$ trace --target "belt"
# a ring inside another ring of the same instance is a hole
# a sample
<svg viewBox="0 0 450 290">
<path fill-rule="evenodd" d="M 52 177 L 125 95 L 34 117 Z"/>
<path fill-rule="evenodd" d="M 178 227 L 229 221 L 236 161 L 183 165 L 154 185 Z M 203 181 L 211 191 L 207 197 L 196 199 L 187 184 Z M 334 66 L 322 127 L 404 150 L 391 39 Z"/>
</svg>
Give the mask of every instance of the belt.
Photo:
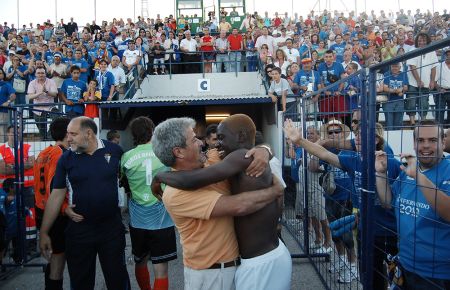
<svg viewBox="0 0 450 290">
<path fill-rule="evenodd" d="M 231 267 L 238 266 L 241 264 L 240 258 L 235 259 L 235 260 L 223 263 L 216 263 L 209 267 L 208 269 L 218 269 Z"/>
</svg>

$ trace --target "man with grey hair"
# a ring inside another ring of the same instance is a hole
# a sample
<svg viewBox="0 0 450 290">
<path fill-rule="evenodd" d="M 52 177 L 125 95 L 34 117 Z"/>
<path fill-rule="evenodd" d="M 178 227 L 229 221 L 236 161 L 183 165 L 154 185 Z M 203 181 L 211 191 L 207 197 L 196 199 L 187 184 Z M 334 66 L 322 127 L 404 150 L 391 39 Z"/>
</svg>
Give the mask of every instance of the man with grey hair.
<svg viewBox="0 0 450 290">
<path fill-rule="evenodd" d="M 85 117 L 78 117 L 71 120 L 67 128 L 67 140 L 71 149 L 62 154 L 58 162 L 55 175 L 52 182 L 53 188 L 45 208 L 41 229 L 40 242 L 41 253 L 49 260 L 52 254 L 52 242 L 49 236 L 49 231 L 58 215 L 67 193 L 69 191 L 69 207 L 65 209 L 66 216 L 70 219 L 66 231 L 66 247 L 65 251 L 72 289 L 95 289 L 96 259 L 98 255 L 103 272 L 107 288 L 122 290 L 131 289 L 129 278 L 126 267 L 125 250 L 125 234 L 118 203 L 118 185 L 119 164 L 123 151 L 119 146 L 108 141 L 97 139 L 97 126 L 92 119 Z"/>
<path fill-rule="evenodd" d="M 124 85 L 125 87 L 126 81 L 126 76 L 124 70 L 119 66 L 120 62 L 120 58 L 116 55 L 112 57 L 111 62 L 108 66 L 107 71 L 111 72 L 114 76 L 115 83 L 114 83 L 116 90 L 120 93 L 124 93 L 123 90 Z"/>
<path fill-rule="evenodd" d="M 244 192 L 231 196 L 229 185 L 222 177 L 218 177 L 213 184 L 194 190 L 182 190 L 167 186 L 164 192 L 163 201 L 181 236 L 183 250 L 185 289 L 235 289 L 234 278 L 236 268 L 240 265 L 239 252 L 232 216 L 243 216 L 256 212 L 272 202 L 281 195 L 282 189 L 278 182 L 266 189 Z M 196 136 L 194 132 L 195 121 L 189 118 L 173 118 L 165 121 L 158 125 L 155 129 L 152 141 L 154 152 L 161 162 L 177 171 L 187 171 L 199 169 L 205 166 L 206 156 L 202 151 L 202 143 Z M 214 160 L 218 160 L 218 154 L 209 156 L 207 165 Z M 227 155 L 232 158 L 233 153 Z M 246 160 L 248 165 L 251 160 Z"/>
</svg>

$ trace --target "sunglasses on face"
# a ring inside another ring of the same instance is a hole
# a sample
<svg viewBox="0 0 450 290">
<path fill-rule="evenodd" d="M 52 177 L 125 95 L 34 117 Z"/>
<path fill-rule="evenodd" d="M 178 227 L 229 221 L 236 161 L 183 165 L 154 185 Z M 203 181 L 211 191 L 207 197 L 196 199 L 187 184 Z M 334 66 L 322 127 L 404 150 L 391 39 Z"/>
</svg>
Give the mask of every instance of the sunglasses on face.
<svg viewBox="0 0 450 290">
<path fill-rule="evenodd" d="M 342 130 L 338 129 L 336 130 L 332 130 L 328 131 L 328 135 L 337 134 L 343 133 L 342 132 Z"/>
<path fill-rule="evenodd" d="M 351 121 L 353 124 L 359 124 L 359 120 L 355 120 L 355 119 Z"/>
</svg>

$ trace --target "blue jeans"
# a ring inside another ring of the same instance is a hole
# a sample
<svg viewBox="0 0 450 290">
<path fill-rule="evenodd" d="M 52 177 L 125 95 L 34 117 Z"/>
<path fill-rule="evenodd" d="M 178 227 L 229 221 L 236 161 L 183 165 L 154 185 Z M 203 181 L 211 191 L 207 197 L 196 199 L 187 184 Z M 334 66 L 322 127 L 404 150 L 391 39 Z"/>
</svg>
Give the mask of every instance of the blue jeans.
<svg viewBox="0 0 450 290">
<path fill-rule="evenodd" d="M 230 66 L 229 64 L 230 69 L 230 73 L 231 72 L 241 71 L 240 70 L 241 52 L 230 52 L 229 54 Z"/>
<path fill-rule="evenodd" d="M 386 130 L 399 130 L 403 123 L 404 105 L 404 101 L 403 99 L 399 99 L 397 100 L 389 101 L 385 103 L 382 104 L 382 106 L 386 121 Z"/>
<path fill-rule="evenodd" d="M 441 124 L 450 124 L 450 91 L 440 93 L 434 95 L 435 109 L 435 119 Z M 445 112 L 447 112 L 447 116 L 445 120 L 444 119 Z"/>
<path fill-rule="evenodd" d="M 225 72 L 228 72 L 229 70 L 229 57 L 227 53 L 224 54 L 218 53 L 216 55 L 216 69 L 218 73 L 222 72 L 221 67 L 222 69 L 222 63 L 223 63 L 225 68 Z"/>
<path fill-rule="evenodd" d="M 405 109 L 408 115 L 413 116 L 419 111 L 420 118 L 423 119 L 425 118 L 428 112 L 429 106 L 429 88 L 418 88 L 413 86 L 409 86 L 409 92 L 406 96 Z"/>
<path fill-rule="evenodd" d="M 246 57 L 247 61 L 247 70 L 248 72 L 252 72 L 256 71 L 257 59 L 257 55 L 252 55 L 254 56 L 248 56 Z"/>
</svg>

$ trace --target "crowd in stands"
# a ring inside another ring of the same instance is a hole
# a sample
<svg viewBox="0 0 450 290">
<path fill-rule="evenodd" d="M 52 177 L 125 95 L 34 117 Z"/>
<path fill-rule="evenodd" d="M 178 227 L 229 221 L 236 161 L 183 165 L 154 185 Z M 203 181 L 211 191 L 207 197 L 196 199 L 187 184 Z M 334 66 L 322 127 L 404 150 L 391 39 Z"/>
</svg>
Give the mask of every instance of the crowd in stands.
<svg viewBox="0 0 450 290">
<path fill-rule="evenodd" d="M 349 12 L 327 11 L 317 14 L 312 10 L 305 19 L 297 14 L 292 16 L 276 14 L 272 19 L 266 11 L 263 15 L 246 13 L 241 25 L 236 28 L 226 21 L 225 15 L 238 16 L 239 12 L 234 7 L 232 11 L 220 10 L 218 19 L 213 11 L 193 32 L 187 15 L 183 15 L 177 20 L 171 15 L 154 19 L 138 17 L 137 21 L 117 19 L 102 22 L 100 26 L 94 21 L 80 28 L 72 17 L 67 23 L 62 19 L 54 25 L 48 20 L 35 26 L 31 23 L 18 28 L 5 22 L 0 28 L 0 66 L 4 69 L 0 74 L 1 81 L 9 88 L 3 89 L 0 101 L 3 106 L 10 104 L 23 104 L 32 99 L 36 103 L 58 99 L 70 106 L 78 102 L 98 100 L 103 101 L 117 99 L 118 92 L 123 92 L 126 73 L 133 70 L 136 77 L 142 76 L 144 71 L 155 74 L 178 73 L 255 71 L 259 63 L 269 68 L 273 66 L 280 68 L 282 77 L 289 81 L 290 88 L 284 87 L 282 93 L 277 81 L 277 95 L 281 96 L 284 91 L 301 94 L 324 87 L 361 69 L 447 37 L 449 29 L 449 16 L 447 12 L 423 13 L 418 9 L 414 15 L 410 10 L 387 14 L 382 10 L 378 16 L 373 10 L 370 14 Z M 435 57 L 430 54 L 427 58 L 429 66 L 410 63 L 401 66 L 401 73 L 408 72 L 405 81 L 409 100 L 404 107 L 410 116 L 411 124 L 415 123 L 416 104 L 422 115 L 426 115 L 428 100 L 417 98 L 416 90 L 445 91 L 435 97 L 435 105 L 445 107 L 448 103 L 448 84 L 444 81 L 448 71 L 444 65 L 437 75 L 436 70 L 445 57 L 444 51 L 438 50 Z M 327 92 L 328 99 L 319 101 L 319 111 L 351 111 L 358 103 L 358 79 L 352 83 Z M 36 77 L 36 68 L 44 68 L 48 79 L 54 80 L 58 91 L 57 96 L 39 90 L 36 86 L 29 93 L 28 86 Z M 379 92 L 389 96 L 395 89 L 398 96 L 401 85 L 386 89 L 382 83 L 391 73 L 389 68 L 380 71 Z M 97 89 L 103 93 L 100 99 L 83 96 L 91 79 L 97 79 Z M 79 67 L 79 80 L 87 86 L 74 85 L 73 66 Z M 398 118 L 386 113 L 390 128 L 398 125 Z M 102 70 L 101 61 L 106 61 L 107 69 L 114 77 Z M 82 109 L 68 109 L 77 115 L 84 114 Z M 386 109 L 391 109 L 395 105 L 390 104 Z M 25 96 L 35 94 L 34 98 Z M 429 72 L 433 77 L 429 81 Z"/>
<path fill-rule="evenodd" d="M 177 20 L 171 16 L 154 20 L 139 18 L 135 23 L 130 19 L 88 24 L 81 29 L 72 19 L 67 24 L 62 20 L 54 26 L 49 20 L 35 27 L 31 24 L 18 29 L 5 23 L 0 28 L 0 103 L 4 108 L 14 104 L 21 105 L 29 102 L 46 104 L 32 114 L 42 137 L 47 138 L 46 122 L 47 112 L 54 108 L 47 103 L 65 102 L 66 113 L 72 117 L 83 115 L 94 119 L 99 116 L 97 101 L 113 101 L 120 95 L 129 75 L 139 78 L 146 74 L 214 72 L 262 71 L 269 82 L 268 94 L 281 111 L 293 110 L 296 104 L 293 94 L 307 95 L 353 74 L 346 83 L 330 88 L 321 96 L 314 96 L 307 112 L 333 113 L 333 118 L 345 120 L 347 112 L 354 112 L 351 121 L 356 140 L 348 140 L 350 129 L 338 120 L 328 120 L 321 131 L 313 127 L 308 128 L 308 141 L 297 135 L 292 125 L 288 123 L 292 159 L 298 159 L 301 152 L 294 145 L 300 145 L 312 155 L 317 155 L 308 170 L 324 166 L 335 174 L 337 190 L 332 199 L 328 197 L 312 216 L 317 239 L 312 242 L 318 253 L 331 253 L 333 239 L 339 258 L 334 260 L 329 271 L 340 274 L 338 280 L 343 283 L 349 283 L 358 278 L 357 260 L 361 256 L 350 232 L 341 237 L 331 236 L 328 222 L 347 215 L 359 207 L 357 195 L 361 196 L 361 161 L 357 153 L 341 154 L 341 149 L 361 151 L 359 97 L 362 81 L 354 74 L 359 70 L 448 37 L 450 14 L 412 12 L 400 10 L 397 14 L 373 13 L 356 15 L 325 11 L 318 16 L 312 11 L 305 19 L 297 15 L 291 16 L 247 14 L 240 27 L 233 27 L 224 16 L 239 16 L 239 11 L 220 9 L 220 21 L 211 12 L 208 19 L 194 32 L 183 15 Z M 395 129 L 402 125 L 404 110 L 409 114 L 411 125 L 415 124 L 416 111 L 423 120 L 428 109 L 428 93 L 434 92 L 437 120 L 450 125 L 450 117 L 444 118 L 450 105 L 450 49 L 434 52 L 380 70 L 379 93 L 387 98 L 381 105 L 386 116 L 386 128 Z M 141 167 L 149 157 L 139 151 L 150 152 L 154 123 L 146 118 L 134 120 L 132 132 L 137 147 L 123 157 L 121 167 L 135 196 L 131 210 L 133 227 L 150 230 L 170 228 L 171 248 L 166 250 L 168 257 L 159 260 L 162 264 L 176 257 L 173 222 L 167 220 L 163 225 L 147 227 L 144 217 L 149 205 L 156 205 L 156 197 L 150 197 L 147 190 L 152 172 L 129 170 Z M 97 128 L 89 118 L 77 118 L 70 125 L 67 119 L 61 134 L 61 155 L 68 147 L 68 137 L 72 146 L 83 145 L 79 132 L 87 136 L 89 148 L 78 148 L 77 153 L 91 155 L 82 165 L 91 170 L 102 161 L 104 172 L 111 160 L 117 166 L 123 151 L 115 145 L 97 141 Z M 384 227 L 375 233 L 376 246 L 392 247 L 392 253 L 397 251 L 395 218 L 392 212 L 386 213 L 381 205 L 391 205 L 385 198 L 398 195 L 399 184 L 380 186 L 387 195 L 380 194 L 376 221 Z M 136 259 L 136 277 L 142 289 L 150 285 L 147 266 L 148 248 L 132 252 Z M 389 158 L 383 163 L 381 152 L 377 172 L 390 180 L 407 177 L 399 171 L 385 170 L 391 166 L 401 167 Z M 1 127 L 0 136 L 8 135 L 8 146 L 2 145 L 2 162 L 12 164 L 13 127 Z M 390 158 L 394 155 L 384 138 L 382 125 L 377 125 L 376 142 L 377 150 L 384 149 Z M 435 279 L 434 272 L 407 266 L 408 274 Z M 331 147 L 325 139 L 333 143 L 344 140 L 349 141 L 330 154 L 314 142 Z M 65 170 L 57 174 L 57 189 L 63 197 L 66 192 Z M 387 248 L 375 253 L 374 271 L 380 271 Z M 426 164 L 427 157 L 420 160 L 428 168 L 437 164 L 448 172 L 449 164 L 438 157 L 433 164 Z M 0 198 L 0 202 L 13 200 L 9 186 L 4 186 L 5 193 Z M 83 267 L 82 262 L 71 265 L 71 276 L 76 276 Z M 107 185 L 115 190 L 118 172 L 113 172 Z M 450 278 L 444 269 L 437 277 L 447 286 Z M 198 153 L 200 145 L 194 134 L 195 144 L 189 147 L 192 156 Z M 0 122 L 8 123 L 8 110 L 0 108 Z M 76 259 L 81 252 L 79 245 L 72 244 L 70 249 L 78 248 L 78 252 L 71 252 L 68 259 Z M 6 181 L 13 174 L 11 167 L 4 166 L 6 170 L 0 172 Z M 86 178 L 92 191 L 97 181 L 92 173 Z M 107 279 L 129 282 L 127 273 L 124 277 L 109 275 Z M 30 176 L 34 156 L 27 155 L 29 162 L 25 176 Z M 75 158 L 59 165 L 59 169 L 69 170 Z M 421 125 L 430 127 L 443 137 L 443 131 L 437 124 Z M 167 265 L 164 269 L 160 283 L 167 285 Z M 115 245 L 118 250 L 113 257 L 121 259 L 122 245 Z M 324 197 L 321 191 L 310 193 L 322 201 Z M 81 286 L 92 281 L 79 279 L 73 282 Z M 214 133 L 208 133 L 207 143 L 214 143 Z M 384 278 L 377 275 L 374 283 L 385 284 Z M 439 180 L 447 193 L 448 180 Z M 232 267 L 239 265 L 233 252 Z M 72 208 L 69 218 L 78 219 Z M 32 188 L 32 182 L 30 178 L 24 187 Z M 443 213 L 448 207 L 439 207 L 439 215 Z M 160 162 L 153 154 L 151 162 Z M 442 156 L 443 147 L 435 153 Z M 403 255 L 409 264 L 411 256 Z M 95 155 L 97 149 L 106 154 Z M 116 134 L 111 134 L 111 138 L 121 138 Z M 433 142 L 438 142 L 429 136 L 424 136 Z M 115 209 L 115 199 L 109 205 Z M 114 273 L 114 269 L 105 269 L 106 272 Z M 441 227 L 448 232 L 448 224 Z M 111 228 L 104 226 L 105 233 Z M 8 152 L 8 163 L 4 156 Z M 117 234 L 123 235 L 117 227 Z"/>
</svg>

